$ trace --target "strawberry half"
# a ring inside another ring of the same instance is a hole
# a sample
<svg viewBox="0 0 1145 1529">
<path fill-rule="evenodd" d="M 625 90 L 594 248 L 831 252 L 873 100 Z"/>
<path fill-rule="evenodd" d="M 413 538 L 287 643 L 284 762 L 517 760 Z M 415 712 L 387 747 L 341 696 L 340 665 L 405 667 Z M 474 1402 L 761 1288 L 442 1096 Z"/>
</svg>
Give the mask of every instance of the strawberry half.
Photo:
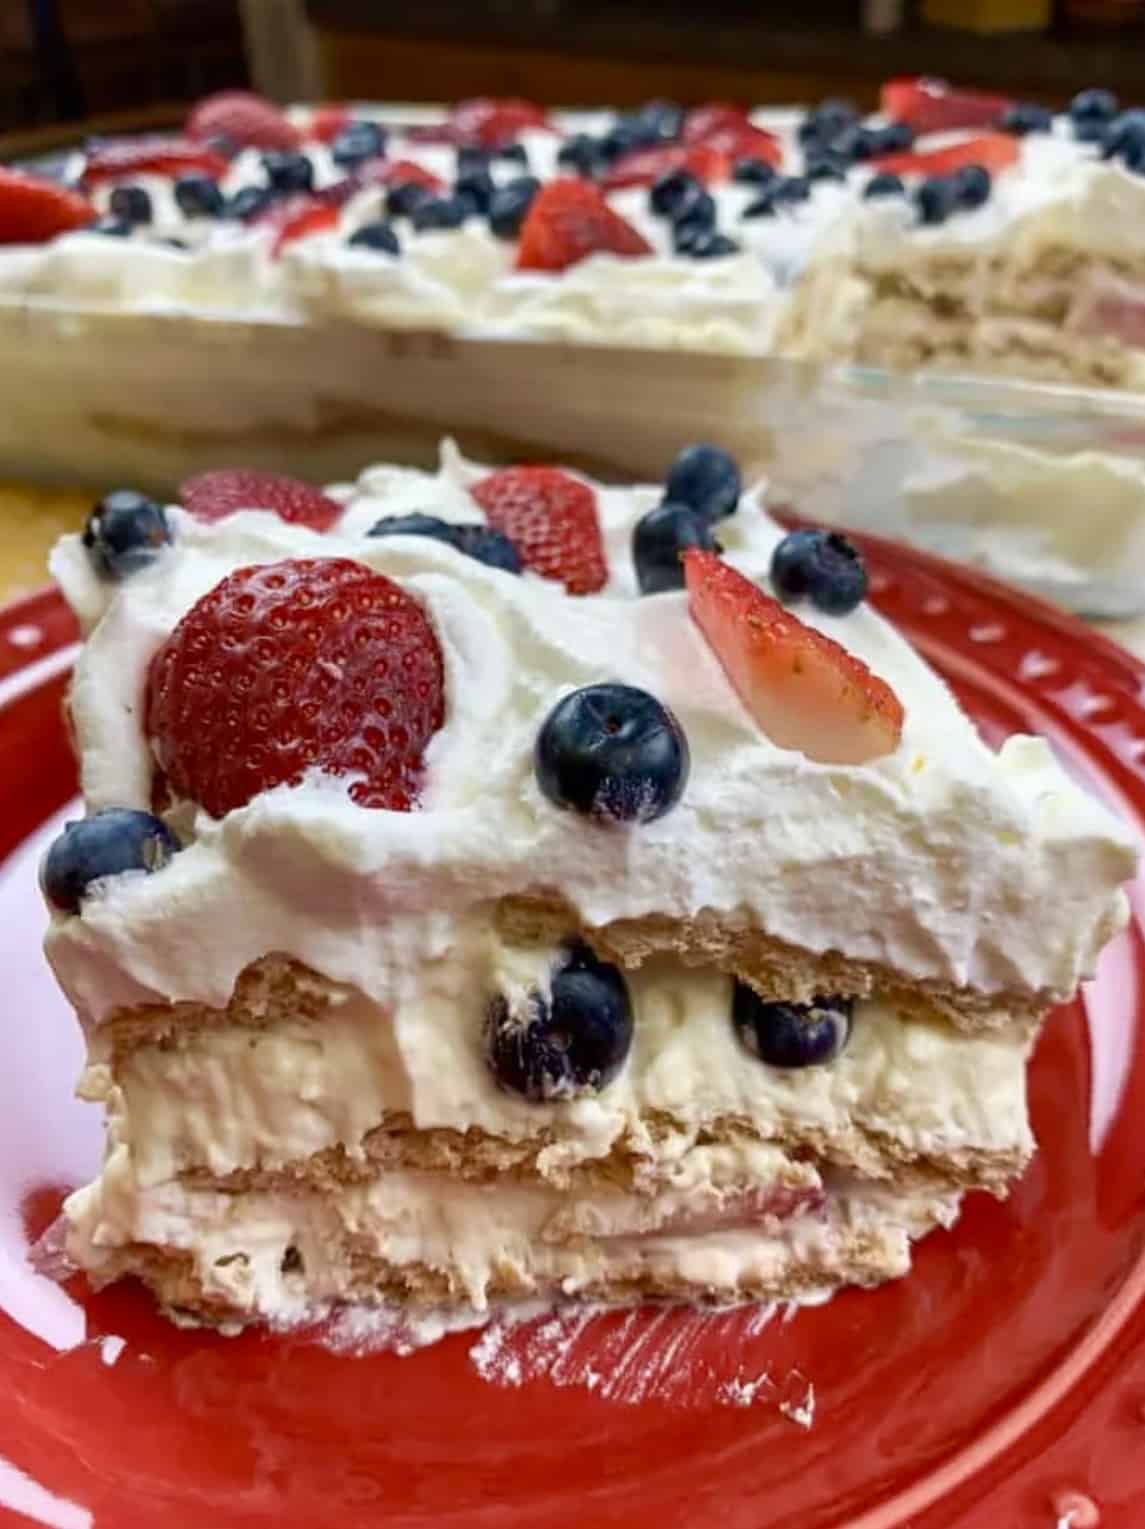
<svg viewBox="0 0 1145 1529">
<path fill-rule="evenodd" d="M 682 134 L 685 145 L 706 147 L 723 155 L 729 160 L 756 157 L 778 169 L 782 161 L 782 146 L 773 134 L 753 124 L 744 109 L 724 103 L 711 103 L 688 112 Z"/>
<path fill-rule="evenodd" d="M 83 186 L 89 187 L 102 182 L 146 173 L 173 176 L 189 171 L 200 171 L 216 179 L 224 175 L 229 167 L 226 159 L 189 138 L 154 135 L 147 137 L 99 142 L 88 146 L 81 178 Z"/>
<path fill-rule="evenodd" d="M 302 237 L 334 229 L 339 224 L 339 204 L 335 199 L 324 195 L 300 194 L 277 204 L 272 204 L 257 221 L 271 226 L 275 231 L 271 249 L 272 258 L 277 258 L 288 244 Z"/>
<path fill-rule="evenodd" d="M 730 172 L 730 161 L 726 155 L 703 144 L 688 147 L 670 146 L 631 151 L 616 160 L 601 180 L 603 188 L 609 191 L 638 186 L 650 186 L 663 175 L 678 169 L 687 171 L 706 184 L 713 184 L 727 180 Z"/>
<path fill-rule="evenodd" d="M 883 85 L 880 94 L 880 110 L 891 119 L 909 124 L 918 135 L 962 128 L 995 127 L 1013 103 L 1010 98 L 982 92 L 956 89 L 943 80 L 923 77 L 891 79 Z"/>
<path fill-rule="evenodd" d="M 158 765 L 173 796 L 196 802 L 218 819 L 275 786 L 298 783 L 308 770 L 351 779 L 350 796 L 361 806 L 407 812 L 416 802 L 426 746 L 444 720 L 444 667 L 436 633 L 422 605 L 393 581 L 350 559 L 300 559 L 239 569 L 217 584 L 184 616 L 150 662 L 146 687 L 145 726 Z"/>
<path fill-rule="evenodd" d="M 368 162 L 355 174 L 359 185 L 383 185 L 416 184 L 429 191 L 437 193 L 445 190 L 445 184 L 439 177 L 416 162 L 406 159 L 392 160 L 376 159 Z"/>
<path fill-rule="evenodd" d="M 87 199 L 53 182 L 0 166 L 0 244 L 41 243 L 65 232 L 87 225 L 95 219 L 95 211 Z"/>
<path fill-rule="evenodd" d="M 351 114 L 348 107 L 338 102 L 315 106 L 312 110 L 307 127 L 307 136 L 318 141 L 328 144 L 332 143 L 351 121 Z"/>
<path fill-rule="evenodd" d="M 270 101 L 256 93 L 240 90 L 230 90 L 216 93 L 203 99 L 190 112 L 184 129 L 190 138 L 201 141 L 216 137 L 225 138 L 238 147 L 251 147 L 268 150 L 287 150 L 299 147 L 300 135 L 286 116 Z"/>
<path fill-rule="evenodd" d="M 713 553 L 692 547 L 682 554 L 690 612 L 737 693 L 769 739 L 780 747 L 798 750 L 815 761 L 833 764 L 864 764 L 893 752 L 901 738 L 904 710 L 891 688 L 842 646 L 808 626 Z"/>
<path fill-rule="evenodd" d="M 561 582 L 571 595 L 585 595 L 599 591 L 607 582 L 607 567 L 594 493 L 586 484 L 555 467 L 522 466 L 499 469 L 472 486 L 471 493 L 485 514 L 488 523 L 512 540 L 525 566 L 545 578 Z"/>
<path fill-rule="evenodd" d="M 562 271 L 595 253 L 608 253 L 623 257 L 634 257 L 651 253 L 651 247 L 641 234 L 609 206 L 600 187 L 579 179 L 558 178 L 543 186 L 534 198 L 522 225 L 516 265 L 523 270 Z"/>
<path fill-rule="evenodd" d="M 995 174 L 1017 163 L 1020 156 L 1020 139 L 1008 134 L 981 135 L 941 149 L 926 151 L 907 151 L 880 157 L 871 161 L 871 166 L 879 171 L 898 174 L 945 175 L 969 165 L 980 165 Z"/>
<path fill-rule="evenodd" d="M 329 529 L 342 514 L 341 507 L 311 484 L 281 474 L 241 468 L 222 468 L 201 473 L 183 482 L 178 489 L 179 502 L 198 520 L 208 523 L 217 522 L 242 509 L 258 509 L 270 511 L 289 524 L 302 525 L 321 532 Z"/>
<path fill-rule="evenodd" d="M 519 98 L 473 98 L 457 104 L 450 114 L 450 123 L 457 143 L 468 143 L 489 148 L 496 148 L 516 140 L 524 130 L 549 128 L 548 114 L 541 105 Z"/>
</svg>

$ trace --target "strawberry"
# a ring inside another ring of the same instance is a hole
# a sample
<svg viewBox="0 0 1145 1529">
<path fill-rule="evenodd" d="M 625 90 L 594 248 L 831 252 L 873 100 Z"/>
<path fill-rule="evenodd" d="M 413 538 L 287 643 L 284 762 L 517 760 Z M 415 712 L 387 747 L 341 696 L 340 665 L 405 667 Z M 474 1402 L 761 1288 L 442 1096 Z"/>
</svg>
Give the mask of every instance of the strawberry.
<svg viewBox="0 0 1145 1529">
<path fill-rule="evenodd" d="M 302 237 L 337 228 L 339 220 L 338 200 L 326 194 L 299 194 L 277 204 L 272 204 L 258 220 L 271 226 L 276 231 L 270 251 L 273 258 L 277 258 L 286 245 Z"/>
<path fill-rule="evenodd" d="M 191 608 L 151 659 L 146 684 L 145 727 L 158 766 L 174 796 L 196 802 L 217 819 L 277 785 L 298 784 L 308 770 L 351 779 L 350 795 L 360 806 L 408 812 L 415 803 L 426 745 L 444 721 L 444 677 L 441 651 L 432 624 L 420 603 L 393 581 L 348 558 L 291 560 L 242 568 L 226 577 Z"/>
<path fill-rule="evenodd" d="M 146 173 L 173 176 L 189 171 L 202 172 L 216 179 L 227 173 L 227 159 L 190 139 L 176 136 L 151 135 L 145 137 L 97 142 L 88 146 L 81 178 L 84 186 L 89 187 L 101 182 Z"/>
<path fill-rule="evenodd" d="M 713 184 L 728 179 L 730 164 L 727 156 L 705 145 L 687 147 L 673 146 L 635 150 L 623 155 L 613 163 L 601 181 L 605 190 L 611 191 L 636 186 L 650 186 L 663 175 L 677 169 L 684 169 L 706 184 Z"/>
<path fill-rule="evenodd" d="M 364 185 L 395 185 L 413 183 L 435 193 L 445 191 L 445 183 L 436 175 L 415 162 L 407 159 L 389 160 L 371 160 L 357 172 L 358 183 Z"/>
<path fill-rule="evenodd" d="M 641 234 L 608 205 L 600 188 L 578 178 L 558 178 L 544 185 L 534 198 L 521 228 L 517 259 L 517 269 L 529 270 L 562 271 L 595 253 L 603 252 L 626 257 L 650 254 L 651 247 Z"/>
<path fill-rule="evenodd" d="M 685 145 L 706 147 L 732 160 L 744 158 L 757 158 L 779 169 L 782 161 L 782 149 L 777 137 L 753 124 L 743 109 L 723 103 L 712 103 L 690 111 L 685 121 L 682 135 Z"/>
<path fill-rule="evenodd" d="M 1009 98 L 977 91 L 957 90 L 942 80 L 923 77 L 892 79 L 883 85 L 880 95 L 880 110 L 890 119 L 907 123 L 919 135 L 962 128 L 995 127 L 1013 102 Z"/>
<path fill-rule="evenodd" d="M 457 104 L 450 113 L 450 123 L 457 143 L 467 143 L 489 148 L 496 148 L 516 140 L 524 129 L 549 128 L 547 111 L 539 105 L 519 98 L 473 98 Z"/>
<path fill-rule="evenodd" d="M 1020 156 L 1020 141 L 1010 134 L 994 133 L 977 136 L 941 149 L 925 151 L 914 150 L 882 156 L 871 161 L 871 167 L 881 172 L 938 176 L 949 174 L 968 165 L 980 165 L 995 174 L 1015 164 Z"/>
<path fill-rule="evenodd" d="M 287 150 L 299 147 L 300 135 L 285 115 L 270 101 L 255 93 L 242 90 L 228 90 L 213 94 L 198 102 L 187 118 L 185 130 L 190 138 L 202 141 L 215 137 L 223 137 L 239 147 L 251 147 L 268 150 Z"/>
<path fill-rule="evenodd" d="M 312 110 L 308 125 L 307 135 L 311 138 L 327 144 L 331 144 L 351 121 L 351 113 L 345 105 L 336 103 L 315 106 Z"/>
<path fill-rule="evenodd" d="M 53 182 L 0 166 L 0 244 L 41 243 L 67 231 L 81 227 L 93 221 L 96 211 L 85 198 Z"/>
<path fill-rule="evenodd" d="M 893 752 L 902 734 L 903 707 L 889 686 L 842 646 L 808 626 L 711 551 L 691 548 L 682 553 L 690 612 L 739 696 L 767 736 L 781 748 L 795 749 L 824 764 L 862 764 Z"/>
<path fill-rule="evenodd" d="M 470 491 L 485 514 L 489 524 L 512 540 L 526 567 L 545 578 L 562 582 L 569 594 L 584 595 L 596 592 L 606 584 L 608 575 L 594 492 L 586 484 L 555 467 L 521 466 L 496 470 L 475 484 Z"/>
<path fill-rule="evenodd" d="M 242 509 L 262 509 L 274 512 L 286 523 L 306 526 L 320 532 L 328 530 L 341 515 L 341 507 L 311 484 L 280 474 L 244 468 L 223 468 L 203 472 L 184 481 L 178 489 L 179 502 L 198 520 L 208 523 L 216 522 Z"/>
</svg>

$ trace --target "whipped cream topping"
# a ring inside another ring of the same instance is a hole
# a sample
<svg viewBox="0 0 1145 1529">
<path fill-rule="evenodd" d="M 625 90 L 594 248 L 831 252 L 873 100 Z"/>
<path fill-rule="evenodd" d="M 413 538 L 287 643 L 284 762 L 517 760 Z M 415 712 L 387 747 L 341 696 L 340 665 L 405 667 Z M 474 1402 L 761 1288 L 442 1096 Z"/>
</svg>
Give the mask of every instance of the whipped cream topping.
<svg viewBox="0 0 1145 1529">
<path fill-rule="evenodd" d="M 98 583 L 77 537 L 63 540 L 52 568 L 89 633 L 71 694 L 88 806 L 149 805 L 152 763 L 139 720 L 148 661 L 185 611 L 233 568 L 295 556 L 351 556 L 397 579 L 426 603 L 444 649 L 448 719 L 430 746 L 421 811 L 370 812 L 350 802 L 344 783 L 324 777 L 266 792 L 218 822 L 198 811 L 185 849 L 156 877 L 118 877 L 86 901 L 82 917 L 53 920 L 48 954 L 83 1020 L 94 1025 L 119 1006 L 170 998 L 224 1005 L 242 968 L 273 950 L 290 955 L 393 1012 L 399 1034 L 440 1003 L 457 1003 L 466 992 L 466 950 L 486 932 L 495 900 L 556 889 L 588 926 L 655 913 L 686 919 L 708 909 L 810 950 L 889 964 L 908 978 L 1044 995 L 1069 995 L 1126 914 L 1120 885 L 1134 870 L 1131 842 L 1103 808 L 1067 778 L 1043 740 L 1012 737 L 997 754 L 988 749 L 937 678 L 869 606 L 837 619 L 802 609 L 803 617 L 858 655 L 897 692 L 907 716 L 897 752 L 866 767 L 825 766 L 771 744 L 742 706 L 688 614 L 682 591 L 636 600 L 628 542 L 635 519 L 657 499 L 657 489 L 597 489 L 613 578 L 604 597 L 579 600 L 530 575 L 515 579 L 423 537 L 365 537 L 377 518 L 415 508 L 458 520 L 479 518 L 465 486 L 481 472 L 448 451 L 438 474 L 374 469 L 349 493 L 342 521 L 325 537 L 252 511 L 206 527 L 173 510 L 175 543 L 151 568 L 115 589 Z M 540 792 L 531 769 L 534 738 L 549 709 L 574 686 L 612 678 L 643 687 L 674 709 L 689 737 L 693 770 L 681 804 L 655 823 L 619 832 L 555 809 Z M 751 494 L 720 531 L 730 563 L 762 581 L 780 533 Z"/>
</svg>

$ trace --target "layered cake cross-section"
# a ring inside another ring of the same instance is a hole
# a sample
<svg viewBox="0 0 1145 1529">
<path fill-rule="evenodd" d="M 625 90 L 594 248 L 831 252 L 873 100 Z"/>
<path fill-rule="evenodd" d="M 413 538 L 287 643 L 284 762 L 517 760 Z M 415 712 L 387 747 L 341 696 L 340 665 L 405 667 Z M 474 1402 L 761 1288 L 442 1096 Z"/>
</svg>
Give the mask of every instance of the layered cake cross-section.
<svg viewBox="0 0 1145 1529">
<path fill-rule="evenodd" d="M 1124 918 L 1131 840 L 1034 737 L 988 749 L 942 683 L 867 603 L 863 561 L 837 533 L 780 530 L 723 452 L 691 447 L 658 486 L 613 489 L 552 467 L 481 469 L 446 448 L 435 474 L 380 466 L 327 493 L 264 475 L 219 472 L 184 485 L 176 507 L 120 492 L 95 507 L 86 532 L 59 545 L 52 567 L 87 634 L 69 697 L 87 815 L 62 833 L 44 863 L 49 957 L 88 1038 L 81 1094 L 106 1108 L 107 1151 L 100 1175 L 64 1206 L 68 1252 L 97 1284 L 136 1274 L 172 1314 L 212 1323 L 309 1320 L 345 1302 L 477 1310 L 513 1298 L 805 1299 L 906 1273 L 912 1240 L 954 1220 L 966 1189 L 1005 1193 L 1035 1150 L 1025 1107 L 1026 1062 L 1045 1011 L 1072 995 Z"/>
</svg>

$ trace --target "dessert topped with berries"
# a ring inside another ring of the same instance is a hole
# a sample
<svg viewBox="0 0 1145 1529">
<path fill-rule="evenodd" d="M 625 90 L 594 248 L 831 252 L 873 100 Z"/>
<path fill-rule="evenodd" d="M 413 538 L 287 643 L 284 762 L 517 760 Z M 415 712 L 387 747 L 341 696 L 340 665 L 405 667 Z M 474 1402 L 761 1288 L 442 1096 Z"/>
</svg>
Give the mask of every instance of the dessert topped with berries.
<svg viewBox="0 0 1145 1529">
<path fill-rule="evenodd" d="M 808 1297 L 905 1273 L 912 1239 L 955 1218 L 964 1189 L 1004 1193 L 1034 1150 L 1023 1102 L 1026 1058 L 1045 1009 L 1073 992 L 1123 918 L 1130 841 L 1034 738 L 987 749 L 938 679 L 869 607 L 863 558 L 838 532 L 778 529 L 726 453 L 701 444 L 682 451 L 658 486 L 611 488 L 556 466 L 477 467 L 446 446 L 438 473 L 379 466 L 325 491 L 275 475 L 219 470 L 186 482 L 170 507 L 124 489 L 95 505 L 84 535 L 61 542 L 52 566 L 87 633 L 69 700 L 88 815 L 67 826 L 44 861 L 49 956 L 85 1030 L 90 1055 L 80 1090 L 108 1109 L 108 1153 L 100 1176 L 66 1203 L 68 1250 L 97 1283 L 136 1273 L 170 1310 L 208 1322 L 310 1320 L 342 1302 L 476 1308 L 519 1296 L 736 1300 Z"/>
</svg>

